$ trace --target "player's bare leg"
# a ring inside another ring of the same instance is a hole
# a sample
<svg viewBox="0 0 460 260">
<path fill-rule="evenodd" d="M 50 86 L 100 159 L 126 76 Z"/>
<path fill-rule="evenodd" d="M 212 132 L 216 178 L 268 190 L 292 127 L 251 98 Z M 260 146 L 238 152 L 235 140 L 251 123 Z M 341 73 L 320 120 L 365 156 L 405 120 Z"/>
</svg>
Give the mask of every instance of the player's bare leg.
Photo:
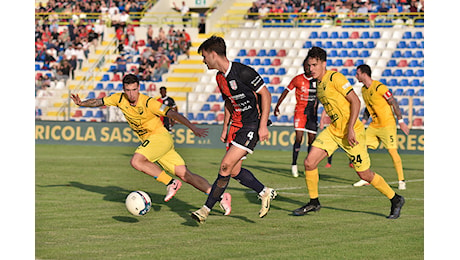
<svg viewBox="0 0 460 260">
<path fill-rule="evenodd" d="M 164 171 L 157 165 L 147 159 L 143 154 L 135 153 L 132 158 L 130 162 L 133 168 L 153 177 L 159 182 L 164 183 L 167 187 L 167 192 L 164 201 L 168 201 L 175 195 L 182 185 L 181 180 L 175 180 Z"/>
<path fill-rule="evenodd" d="M 197 189 L 207 194 L 209 194 L 211 190 L 211 186 L 207 180 L 201 176 L 196 174 L 192 172 L 184 165 L 179 165 L 181 166 L 175 166 L 175 175 L 181 179 L 182 180 L 191 185 Z"/>
</svg>

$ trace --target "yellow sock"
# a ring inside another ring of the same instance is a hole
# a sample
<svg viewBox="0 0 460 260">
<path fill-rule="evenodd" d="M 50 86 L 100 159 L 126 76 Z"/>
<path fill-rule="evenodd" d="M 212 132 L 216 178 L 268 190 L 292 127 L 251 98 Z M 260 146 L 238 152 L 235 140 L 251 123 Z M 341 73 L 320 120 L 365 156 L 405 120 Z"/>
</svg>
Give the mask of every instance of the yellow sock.
<svg viewBox="0 0 460 260">
<path fill-rule="evenodd" d="M 158 175 L 155 179 L 159 182 L 164 183 L 162 184 L 168 185 L 169 183 L 173 178 L 167 174 L 166 175 L 165 171 L 162 171 L 159 176 Z"/>
<path fill-rule="evenodd" d="M 389 149 L 390 156 L 391 156 L 393 161 L 394 167 L 397 173 L 399 181 L 404 180 L 404 175 L 403 171 L 402 162 L 399 154 L 397 151 L 397 149 Z"/>
<path fill-rule="evenodd" d="M 388 199 L 392 199 L 395 195 L 395 193 L 392 189 L 387 183 L 384 179 L 383 177 L 376 173 L 373 179 L 370 183 L 372 185 L 379 191 L 386 196 L 387 196 Z"/>
<path fill-rule="evenodd" d="M 308 190 L 310 198 L 311 199 L 319 198 L 318 197 L 318 187 L 319 177 L 318 170 L 317 168 L 311 171 L 307 171 L 305 172 L 306 178 L 306 183 Z"/>
</svg>

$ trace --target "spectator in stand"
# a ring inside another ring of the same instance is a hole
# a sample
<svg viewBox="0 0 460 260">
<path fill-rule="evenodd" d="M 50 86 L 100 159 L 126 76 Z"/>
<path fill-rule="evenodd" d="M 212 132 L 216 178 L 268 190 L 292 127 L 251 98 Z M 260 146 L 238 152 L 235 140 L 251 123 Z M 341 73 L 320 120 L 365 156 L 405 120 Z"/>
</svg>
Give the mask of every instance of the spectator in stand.
<svg viewBox="0 0 460 260">
<path fill-rule="evenodd" d="M 71 70 L 71 66 L 69 62 L 65 59 L 60 62 L 62 63 L 56 63 L 55 68 L 56 80 L 60 81 L 60 80 L 64 81 L 64 84 L 69 79 Z"/>
<path fill-rule="evenodd" d="M 258 20 L 259 18 L 259 14 L 258 16 L 259 10 L 258 6 L 256 2 L 253 2 L 251 7 L 249 8 L 245 18 L 251 20 Z"/>
<path fill-rule="evenodd" d="M 366 2 L 362 2 L 356 12 L 358 14 L 368 14 L 369 12 L 369 6 L 367 0 Z"/>
<path fill-rule="evenodd" d="M 141 74 L 146 70 L 148 69 L 148 58 L 146 58 L 142 56 L 140 58 L 141 60 L 139 66 L 139 73 Z"/>
<path fill-rule="evenodd" d="M 167 56 L 170 61 L 170 64 L 175 64 L 177 60 L 177 56 L 175 52 L 173 51 L 175 50 L 170 50 L 168 55 Z"/>
<path fill-rule="evenodd" d="M 154 31 L 152 25 L 148 25 L 147 34 L 147 43 L 150 43 L 153 39 Z"/>
<path fill-rule="evenodd" d="M 381 2 L 381 5 L 379 9 L 378 10 L 379 13 L 388 13 L 389 9 L 386 5 L 386 4 L 385 2 Z"/>
<path fill-rule="evenodd" d="M 190 20 L 189 7 L 187 6 L 185 1 L 182 1 L 182 5 L 179 9 L 179 6 L 178 8 L 175 2 L 173 2 L 173 5 L 175 10 L 180 12 L 182 16 L 183 26 L 186 27 L 187 27 L 187 22 Z"/>
<path fill-rule="evenodd" d="M 124 56 L 125 55 L 120 55 L 122 56 L 117 57 L 116 62 L 116 70 L 115 68 L 114 73 L 118 73 L 119 71 L 123 77 L 127 70 L 127 62 Z"/>
<path fill-rule="evenodd" d="M 72 55 L 70 61 L 69 59 L 69 63 L 71 66 L 71 77 L 73 81 L 75 78 L 75 71 L 77 68 L 77 59 L 76 55 Z"/>
<path fill-rule="evenodd" d="M 154 70 L 153 77 L 153 81 L 157 81 L 155 82 L 161 81 L 161 76 L 169 71 L 169 61 L 166 55 L 162 55 L 156 65 Z"/>
<path fill-rule="evenodd" d="M 151 75 L 151 74 L 150 70 L 146 69 L 141 75 L 140 77 L 140 81 L 150 81 L 152 80 Z"/>
<path fill-rule="evenodd" d="M 129 21 L 129 17 L 130 17 L 128 13 L 126 11 L 122 11 L 120 17 L 120 25 L 123 29 L 128 25 Z"/>
<path fill-rule="evenodd" d="M 105 27 L 105 23 L 103 19 L 98 19 L 94 26 L 94 32 L 98 35 L 98 39 L 100 39 L 101 43 L 103 40 Z"/>
<path fill-rule="evenodd" d="M 154 37 L 154 38 L 150 43 L 150 47 L 151 45 L 152 50 L 157 51 L 159 46 L 161 45 L 160 39 L 158 37 Z"/>
<path fill-rule="evenodd" d="M 127 26 L 126 33 L 128 40 L 128 45 L 131 46 L 132 46 L 133 42 L 136 40 L 134 26 L 131 24 L 130 24 Z"/>
<path fill-rule="evenodd" d="M 118 9 L 114 9 L 114 14 L 113 14 L 110 16 L 112 28 L 113 26 L 117 31 L 120 27 L 123 31 L 124 28 L 121 23 L 121 14 L 120 14 Z"/>
<path fill-rule="evenodd" d="M 77 58 L 78 64 L 78 69 L 80 70 L 82 69 L 82 65 L 85 58 L 84 47 L 85 46 L 81 43 L 77 45 L 76 44 L 75 50 L 75 54 Z"/>
</svg>

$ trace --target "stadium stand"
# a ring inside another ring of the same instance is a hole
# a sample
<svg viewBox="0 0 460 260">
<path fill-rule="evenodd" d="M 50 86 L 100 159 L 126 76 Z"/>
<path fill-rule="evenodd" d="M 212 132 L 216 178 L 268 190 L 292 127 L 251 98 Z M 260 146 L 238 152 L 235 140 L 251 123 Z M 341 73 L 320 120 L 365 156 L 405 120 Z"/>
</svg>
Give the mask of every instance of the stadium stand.
<svg viewBox="0 0 460 260">
<path fill-rule="evenodd" d="M 387 85 L 393 93 L 413 128 L 423 128 L 424 114 L 424 44 L 423 18 L 412 18 L 412 24 L 407 21 L 394 21 L 390 26 L 387 18 L 374 17 L 373 23 L 364 22 L 360 24 L 349 22 L 331 21 L 330 17 L 319 14 L 313 20 L 297 14 L 291 14 L 286 17 L 267 17 L 259 19 L 243 20 L 253 1 L 229 1 L 230 8 L 222 17 L 230 15 L 238 17 L 239 24 L 229 26 L 225 34 L 218 34 L 225 37 L 227 44 L 227 55 L 229 59 L 247 64 L 255 68 L 262 76 L 272 96 L 272 109 L 283 90 L 294 76 L 303 72 L 302 62 L 309 49 L 313 46 L 324 47 L 328 53 L 328 69 L 339 71 L 347 77 L 359 94 L 361 85 L 355 78 L 356 66 L 366 63 L 372 67 L 374 78 Z M 192 122 L 215 124 L 223 121 L 222 99 L 216 88 L 215 71 L 208 71 L 196 49 L 202 41 L 212 34 L 198 34 L 197 28 L 170 27 L 166 25 L 148 26 L 126 26 L 124 30 L 104 24 L 99 38 L 87 46 L 86 53 L 81 62 L 81 69 L 75 68 L 73 79 L 71 73 L 67 82 L 56 80 L 63 69 L 53 65 L 64 60 L 66 48 L 59 48 L 57 54 L 49 51 L 50 42 L 44 43 L 37 39 L 35 68 L 36 84 L 36 119 L 47 120 L 110 121 L 124 121 L 123 117 L 114 109 L 101 109 L 79 108 L 69 102 L 69 92 L 76 93 L 85 98 L 94 97 L 100 98 L 122 90 L 121 79 L 123 67 L 119 68 L 120 63 L 130 72 L 139 73 L 147 61 L 142 58 L 156 52 L 150 49 L 156 44 L 148 38 L 149 32 L 153 31 L 153 37 L 160 36 L 162 28 L 167 28 L 163 33 L 168 37 L 176 38 L 178 46 L 184 45 L 189 48 L 178 48 L 177 57 L 171 57 L 166 70 L 160 75 L 142 78 L 141 92 L 153 96 L 158 96 L 158 86 L 167 86 L 169 95 L 175 98 L 180 112 L 187 116 Z M 276 125 L 291 125 L 295 98 L 293 94 L 289 94 L 287 99 L 280 107 L 281 116 L 271 118 Z M 42 34 L 52 27 L 53 22 L 50 18 L 46 24 L 36 28 Z M 69 25 L 57 25 L 57 32 L 65 35 Z M 98 19 L 94 19 L 87 33 L 94 29 Z M 78 26 L 81 31 L 88 26 Z M 378 6 L 372 6 L 376 12 Z M 125 49 L 120 52 L 121 45 Z"/>
</svg>

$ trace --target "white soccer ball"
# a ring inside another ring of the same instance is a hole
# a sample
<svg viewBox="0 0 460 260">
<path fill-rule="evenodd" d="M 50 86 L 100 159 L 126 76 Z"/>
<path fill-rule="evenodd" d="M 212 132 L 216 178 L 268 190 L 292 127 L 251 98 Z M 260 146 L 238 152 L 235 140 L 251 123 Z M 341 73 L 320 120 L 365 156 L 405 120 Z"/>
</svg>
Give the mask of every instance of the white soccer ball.
<svg viewBox="0 0 460 260">
<path fill-rule="evenodd" d="M 132 191 L 127 197 L 125 202 L 127 210 L 132 214 L 136 216 L 141 216 L 146 214 L 150 211 L 151 207 L 151 199 L 148 194 L 143 191 Z"/>
</svg>

